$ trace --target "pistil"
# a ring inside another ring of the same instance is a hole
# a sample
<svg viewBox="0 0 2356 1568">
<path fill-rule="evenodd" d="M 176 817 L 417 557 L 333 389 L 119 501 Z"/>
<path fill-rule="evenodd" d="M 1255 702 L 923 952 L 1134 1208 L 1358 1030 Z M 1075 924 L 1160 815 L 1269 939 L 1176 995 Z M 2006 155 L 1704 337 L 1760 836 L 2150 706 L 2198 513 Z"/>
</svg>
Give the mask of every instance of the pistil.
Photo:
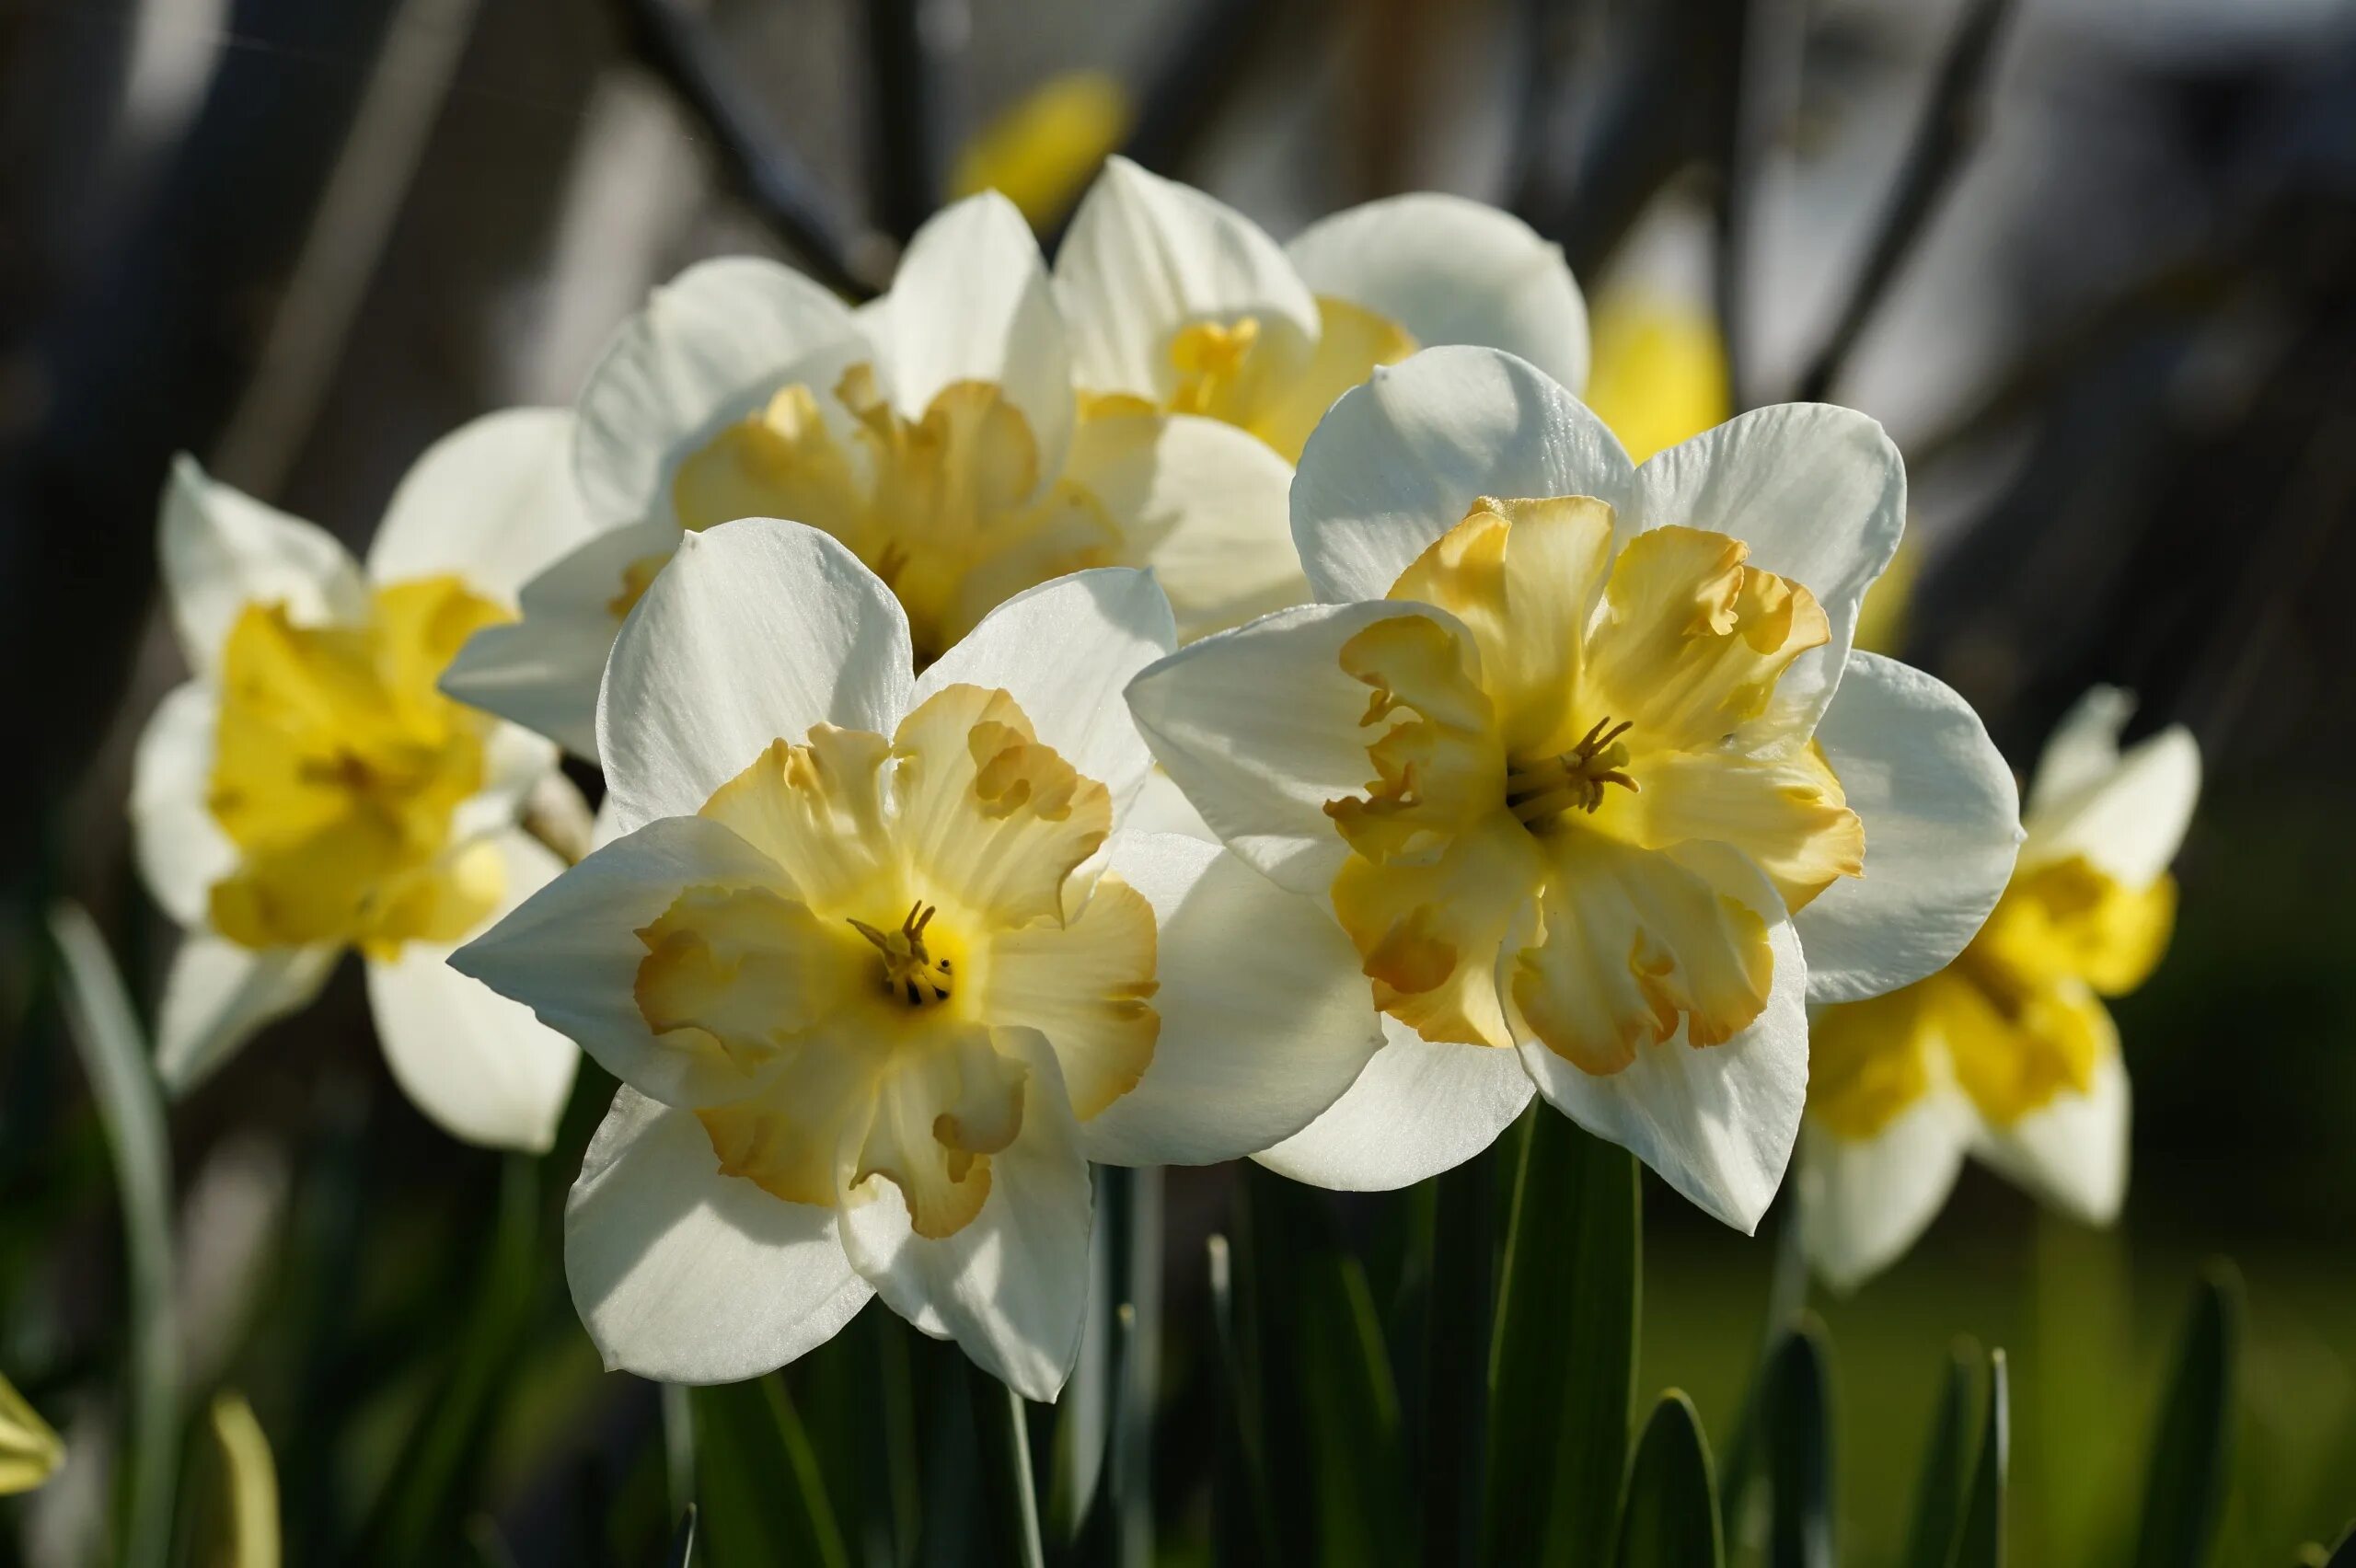
<svg viewBox="0 0 2356 1568">
<path fill-rule="evenodd" d="M 1635 792 L 1640 788 L 1625 770 L 1631 755 L 1621 737 L 1631 728 L 1629 721 L 1613 725 L 1607 715 L 1570 751 L 1537 760 L 1512 764 L 1507 777 L 1507 802 L 1519 821 L 1532 826 L 1575 809 L 1591 814 L 1601 805 L 1607 785 L 1616 785 Z"/>
<path fill-rule="evenodd" d="M 847 922 L 883 953 L 886 990 L 903 996 L 909 1006 L 921 1007 L 947 1000 L 952 989 L 952 962 L 946 958 L 934 959 L 928 953 L 923 934 L 937 909 L 919 901 L 914 902 L 898 929 L 888 933 L 851 917 Z"/>
</svg>

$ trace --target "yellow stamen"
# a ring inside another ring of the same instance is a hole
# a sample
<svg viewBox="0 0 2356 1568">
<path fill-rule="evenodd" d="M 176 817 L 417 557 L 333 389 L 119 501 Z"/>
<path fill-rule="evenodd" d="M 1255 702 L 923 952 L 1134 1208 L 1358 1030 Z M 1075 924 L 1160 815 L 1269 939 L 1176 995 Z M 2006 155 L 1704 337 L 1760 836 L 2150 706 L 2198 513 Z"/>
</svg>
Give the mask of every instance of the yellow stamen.
<svg viewBox="0 0 2356 1568">
<path fill-rule="evenodd" d="M 847 917 L 849 924 L 878 949 L 884 958 L 884 988 L 891 993 L 904 996 L 909 1006 L 919 1007 L 946 1000 L 951 994 L 953 963 L 945 957 L 935 959 L 927 952 L 923 934 L 937 910 L 919 900 L 912 904 L 898 930 L 887 933 L 855 917 Z"/>
<path fill-rule="evenodd" d="M 1624 771 L 1630 760 L 1629 747 L 1620 739 L 1632 726 L 1626 720 L 1613 727 L 1608 716 L 1600 720 L 1572 751 L 1510 767 L 1507 780 L 1507 803 L 1518 820 L 1531 827 L 1574 810 L 1592 814 L 1603 801 L 1606 785 L 1617 785 L 1637 793 L 1638 784 Z"/>
</svg>

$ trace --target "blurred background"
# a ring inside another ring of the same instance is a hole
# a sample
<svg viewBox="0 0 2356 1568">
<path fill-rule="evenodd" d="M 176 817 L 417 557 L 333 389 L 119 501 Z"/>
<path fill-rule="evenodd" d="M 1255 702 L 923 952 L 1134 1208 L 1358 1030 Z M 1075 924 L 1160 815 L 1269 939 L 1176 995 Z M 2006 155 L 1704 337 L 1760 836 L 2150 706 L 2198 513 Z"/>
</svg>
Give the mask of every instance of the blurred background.
<svg viewBox="0 0 2356 1568">
<path fill-rule="evenodd" d="M 1892 1562 L 1946 1347 L 1960 1333 L 2012 1352 L 2017 1410 L 2015 1562 L 2060 1568 L 2118 1560 L 2166 1356 L 2202 1259 L 2230 1254 L 2246 1276 L 2249 1332 L 2238 1483 L 2220 1562 L 2285 1564 L 2356 1508 L 2356 728 L 2347 590 L 2356 571 L 2356 6 L 2323 0 L 0 0 L 0 661 L 10 717 L 0 779 L 0 1366 L 64 1432 L 73 1462 L 50 1488 L 0 1504 L 0 1562 L 101 1562 L 125 1331 L 121 1228 L 104 1141 L 57 1007 L 40 913 L 61 894 L 88 905 L 146 1008 L 173 939 L 130 868 L 123 817 L 132 742 L 179 668 L 155 594 L 154 503 L 173 451 L 358 545 L 417 451 L 463 419 L 508 403 L 568 403 L 607 334 L 654 282 L 710 254 L 777 253 L 853 294 L 888 280 L 895 247 L 941 193 L 1001 184 L 1048 235 L 1109 149 L 1218 193 L 1282 237 L 1324 212 L 1397 190 L 1441 188 L 1510 206 L 1566 249 L 1595 317 L 1595 402 L 1635 446 L 1664 444 L 1756 403 L 1823 397 L 1879 417 L 1907 455 L 1915 510 L 1900 582 L 1877 594 L 1877 640 L 1962 689 L 2024 771 L 2058 713 L 2095 680 L 2141 694 L 2137 729 L 2186 722 L 2208 762 L 2171 954 L 2118 1009 L 2135 1089 L 2134 1180 L 2119 1231 L 2083 1232 L 1975 1170 L 1914 1255 L 1849 1299 L 1819 1300 L 1836 1360 L 1838 1501 L 1849 1562 Z M 491 1563 L 653 1562 L 667 1530 L 660 1402 L 651 1386 L 603 1373 L 563 1295 L 553 1210 L 611 1085 L 590 1067 L 558 1153 L 535 1166 L 458 1147 L 430 1129 L 386 1078 L 353 972 L 173 1111 L 185 1379 L 243 1388 L 277 1451 L 290 1561 L 435 1560 L 445 1533 Z M 1685 1386 L 1721 1440 L 1758 1355 L 1779 1216 L 1753 1240 L 1727 1232 L 1649 1187 L 1642 1389 Z M 1201 1559 L 1211 1451 L 1203 1239 L 1232 1224 L 1235 1171 L 1172 1173 L 1160 1277 L 1165 1418 L 1149 1469 L 1168 1561 Z M 1413 1320 L 1429 1193 L 1326 1203 L 1315 1221 L 1358 1247 L 1379 1309 Z M 871 1401 L 867 1367 L 930 1364 L 868 1321 L 787 1379 L 823 1441 L 828 1402 Z M 865 1561 L 956 1560 L 905 1540 Z"/>
</svg>

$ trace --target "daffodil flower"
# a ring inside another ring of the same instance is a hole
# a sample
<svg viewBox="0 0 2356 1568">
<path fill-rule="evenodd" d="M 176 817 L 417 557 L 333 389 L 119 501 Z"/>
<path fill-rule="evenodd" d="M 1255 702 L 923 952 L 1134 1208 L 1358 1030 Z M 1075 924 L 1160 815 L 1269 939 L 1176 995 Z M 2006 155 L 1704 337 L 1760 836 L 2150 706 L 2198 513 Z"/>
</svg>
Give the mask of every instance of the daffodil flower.
<svg viewBox="0 0 2356 1568">
<path fill-rule="evenodd" d="M 606 531 L 524 587 L 520 622 L 486 630 L 463 651 L 447 690 L 593 756 L 598 679 L 622 619 L 687 534 L 742 516 L 799 521 L 833 536 L 893 588 L 907 611 L 918 663 L 937 658 L 1007 596 L 1054 577 L 1089 567 L 1153 565 L 1189 632 L 1233 623 L 1290 597 L 1299 577 L 1283 528 L 1288 467 L 1259 444 L 1212 420 L 1162 417 L 1077 423 L 1068 338 L 1035 239 L 1012 204 L 993 192 L 952 204 L 914 236 L 890 293 L 857 312 L 786 267 L 737 258 L 699 264 L 664 287 L 619 332 L 582 394 L 575 460 L 584 506 Z"/>
<path fill-rule="evenodd" d="M 1422 352 L 1343 397 L 1306 445 L 1291 497 L 1294 533 L 1319 600 L 1195 644 L 1141 674 L 1127 697 L 1158 759 L 1231 849 L 1288 888 L 1328 900 L 1352 938 L 1388 1043 L 1333 1112 L 1259 1158 L 1276 1170 L 1330 1188 L 1392 1188 L 1454 1165 L 1485 1147 L 1537 1091 L 1587 1128 L 1632 1148 L 1688 1198 L 1749 1231 L 1779 1185 L 1798 1127 L 1807 1073 L 1807 1003 L 1876 995 L 1935 971 L 1962 948 L 2002 891 L 2018 840 L 2014 785 L 1974 714 L 1947 688 L 1906 666 L 1850 651 L 1858 601 L 1896 548 L 1904 510 L 1903 466 L 1877 424 L 1845 409 L 1796 404 L 1751 412 L 1634 467 L 1597 416 L 1536 366 L 1496 351 L 1459 347 Z"/>
<path fill-rule="evenodd" d="M 1297 460 L 1311 432 L 1337 397 L 1364 382 L 1371 370 L 1437 344 L 1481 344 L 1518 353 L 1576 390 L 1585 384 L 1588 350 L 1585 304 L 1559 249 L 1510 214 L 1461 197 L 1423 192 L 1380 200 L 1325 217 L 1281 247 L 1248 218 L 1199 190 L 1162 179 L 1116 156 L 1085 196 L 1056 259 L 1056 286 L 1072 329 L 1074 374 L 1094 418 L 1153 409 L 1208 416 L 1252 431 L 1288 461 Z"/>
<path fill-rule="evenodd" d="M 2133 990 L 2158 963 L 2173 926 L 2175 885 L 2166 870 L 2181 844 L 2199 792 L 2200 755 L 2189 732 L 2171 726 L 2122 753 L 2117 742 L 2133 704 L 2122 691 L 2099 686 L 2079 700 L 2050 739 L 2031 783 L 2018 866 L 2001 901 L 1966 951 L 1941 972 L 1878 998 L 1827 1009 L 1816 1019 L 1814 1071 L 1802 1141 L 1801 1209 L 1808 1253 L 1817 1271 L 1836 1288 L 1851 1288 L 1901 1256 L 1941 1209 L 1968 1152 L 2083 1223 L 2108 1224 L 2119 1214 L 2128 1178 L 2129 1087 L 2116 1027 L 2101 998 Z"/>
<path fill-rule="evenodd" d="M 624 1080 L 569 1201 L 565 1255 L 575 1304 L 609 1366 L 682 1383 L 740 1379 L 783 1365 L 827 1339 L 872 1296 L 1034 1399 L 1055 1397 L 1080 1342 L 1091 1221 L 1089 1163 L 1193 1163 L 1236 1158 L 1297 1133 L 1345 1090 L 1380 1044 L 1349 944 L 1325 913 L 1203 840 L 1123 829 L 1150 761 L 1118 698 L 1127 678 L 1175 641 L 1169 605 L 1146 572 L 1098 569 L 1016 594 L 916 676 L 907 617 L 890 587 L 831 536 L 791 523 L 745 519 L 687 536 L 622 628 L 603 689 L 598 734 L 619 837 L 592 854 L 452 961 L 536 1011 Z"/>
<path fill-rule="evenodd" d="M 394 1076 L 419 1108 L 456 1137 L 495 1146 L 546 1149 L 576 1067 L 576 1052 L 519 1008 L 446 968 L 447 952 L 553 877 L 560 862 L 516 824 L 534 793 L 564 790 L 552 744 L 523 729 L 467 709 L 434 688 L 445 664 L 470 632 L 512 617 L 516 583 L 587 533 L 564 473 L 570 416 L 527 409 L 479 419 L 430 448 L 398 486 L 363 568 L 331 535 L 213 480 L 189 457 L 177 462 L 162 501 L 159 556 L 173 623 L 194 677 L 165 698 L 139 744 L 131 810 L 141 867 L 156 902 L 186 929 L 159 1007 L 157 1070 L 175 1093 L 193 1088 L 264 1025 L 310 1001 L 344 951 L 361 952 L 376 1030 Z"/>
</svg>

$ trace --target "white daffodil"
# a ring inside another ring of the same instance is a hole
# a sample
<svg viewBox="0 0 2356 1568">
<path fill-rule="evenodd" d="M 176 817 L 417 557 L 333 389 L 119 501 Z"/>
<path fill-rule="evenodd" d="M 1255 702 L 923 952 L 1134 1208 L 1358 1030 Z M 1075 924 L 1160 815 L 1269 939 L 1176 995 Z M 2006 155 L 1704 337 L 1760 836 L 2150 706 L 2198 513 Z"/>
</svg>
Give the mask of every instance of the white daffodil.
<svg viewBox="0 0 2356 1568">
<path fill-rule="evenodd" d="M 446 689 L 593 755 L 597 685 L 620 621 L 687 533 L 747 515 L 790 518 L 829 533 L 892 587 L 906 609 L 919 662 L 934 659 L 1011 594 L 1077 569 L 1152 564 L 1190 635 L 1292 600 L 1298 577 L 1284 524 L 1288 467 L 1257 442 L 1214 420 L 1157 415 L 1078 423 L 1066 330 L 1035 240 L 1015 207 L 993 192 L 953 204 L 916 234 L 889 294 L 855 312 L 816 284 L 773 262 L 738 258 L 696 265 L 663 289 L 618 332 L 579 401 L 576 471 L 585 507 L 606 530 L 524 588 L 521 622 L 487 630 L 460 654 Z"/>
<path fill-rule="evenodd" d="M 1327 898 L 1356 943 L 1389 1042 L 1334 1112 L 1261 1158 L 1276 1170 L 1331 1188 L 1396 1187 L 1457 1163 L 1484 1148 L 1537 1091 L 1588 1129 L 1632 1148 L 1681 1193 L 1727 1223 L 1750 1230 L 1779 1184 L 1800 1119 L 1807 1070 L 1806 1003 L 1877 994 L 1936 970 L 1964 946 L 2001 892 L 2018 838 L 2013 782 L 1968 706 L 1920 672 L 1849 650 L 1859 599 L 1896 548 L 1904 512 L 1903 466 L 1874 421 L 1842 409 L 1797 405 L 1759 409 L 1633 467 L 1601 421 L 1540 369 L 1496 351 L 1449 347 L 1419 353 L 1340 399 L 1306 446 L 1292 495 L 1293 532 L 1320 600 L 1193 645 L 1142 674 L 1127 695 L 1155 755 L 1230 847 L 1288 888 Z"/>
<path fill-rule="evenodd" d="M 1380 1044 L 1349 943 L 1323 911 L 1200 839 L 1122 830 L 1150 762 L 1118 698 L 1125 682 L 1175 641 L 1169 605 L 1146 572 L 1094 570 L 1016 594 L 916 676 L 907 617 L 890 588 L 830 536 L 790 523 L 746 519 L 687 536 L 622 628 L 603 688 L 598 732 L 619 836 L 453 959 L 572 1037 L 624 1081 L 567 1206 L 567 1267 L 577 1308 L 609 1365 L 676 1382 L 715 1382 L 759 1375 L 825 1342 L 872 1295 L 1034 1399 L 1055 1397 L 1080 1342 L 1091 1221 L 1089 1163 L 1195 1163 L 1237 1157 L 1293 1135 L 1341 1095 Z"/>
<path fill-rule="evenodd" d="M 1448 344 L 1484 345 L 1518 353 L 1576 391 L 1584 386 L 1589 349 L 1584 302 L 1560 251 L 1510 214 L 1462 198 L 1426 192 L 1384 199 L 1325 217 L 1281 247 L 1249 219 L 1205 193 L 1158 177 L 1116 156 L 1084 198 L 1057 257 L 1056 284 L 1071 329 L 1073 371 L 1091 419 L 1150 409 L 1208 416 L 1252 431 L 1288 461 L 1297 460 L 1311 431 L 1337 397 L 1418 349 Z"/>
<path fill-rule="evenodd" d="M 415 1104 L 452 1135 L 479 1144 L 547 1148 L 577 1064 L 576 1052 L 519 1008 L 445 967 L 447 952 L 553 877 L 560 862 L 516 824 L 535 791 L 565 790 L 551 744 L 520 728 L 468 710 L 434 689 L 445 664 L 472 631 L 513 617 L 516 583 L 587 533 L 564 471 L 571 418 L 560 410 L 516 409 L 479 419 L 428 449 L 398 486 L 363 568 L 329 534 L 210 479 L 190 457 L 178 461 L 162 499 L 159 554 L 174 626 L 194 677 L 165 698 L 138 746 L 131 809 L 143 873 L 157 903 L 187 929 L 159 1009 L 157 1070 L 176 1093 L 192 1088 L 265 1024 L 311 1000 L 347 949 L 364 955 L 373 1016 L 392 1072 Z"/>
<path fill-rule="evenodd" d="M 1802 1214 L 1809 1259 L 1827 1282 L 1847 1290 L 1901 1256 L 1942 1208 L 1968 1152 L 2085 1224 L 2108 1224 L 2118 1216 L 2128 1180 L 2130 1099 L 2117 1029 L 2101 998 L 2133 990 L 2158 963 L 2172 928 L 2177 894 L 2167 869 L 2184 837 L 2200 789 L 2200 754 L 2189 732 L 2172 726 L 2121 754 L 2117 741 L 2133 706 L 2124 692 L 2098 686 L 2080 700 L 2050 738 L 2030 786 L 2024 842 L 2010 886 L 1968 949 L 1942 971 L 1881 997 L 1824 1009 L 1814 1021 L 1814 1062 L 1801 1152 Z"/>
</svg>

